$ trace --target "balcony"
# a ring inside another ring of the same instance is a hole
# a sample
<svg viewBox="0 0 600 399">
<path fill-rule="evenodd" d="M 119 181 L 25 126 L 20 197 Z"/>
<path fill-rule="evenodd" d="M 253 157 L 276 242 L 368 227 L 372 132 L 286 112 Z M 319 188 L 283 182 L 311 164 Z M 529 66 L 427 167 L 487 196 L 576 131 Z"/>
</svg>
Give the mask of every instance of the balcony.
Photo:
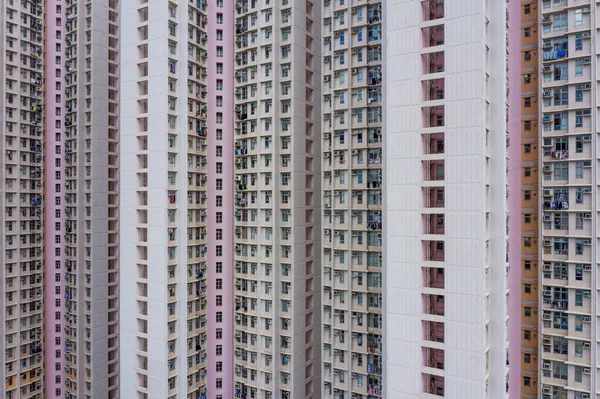
<svg viewBox="0 0 600 399">
<path fill-rule="evenodd" d="M 442 214 L 426 214 L 422 216 L 423 218 L 423 229 L 424 229 L 423 233 L 427 235 L 443 235 L 445 232 L 445 216 Z"/>
<path fill-rule="evenodd" d="M 423 374 L 424 392 L 437 396 L 444 397 L 444 377 L 437 376 L 428 374 Z"/>
<path fill-rule="evenodd" d="M 422 31 L 422 44 L 423 48 L 425 48 L 444 45 L 444 25 L 436 25 L 438 26 L 422 28 L 421 33 Z"/>
<path fill-rule="evenodd" d="M 428 288 L 443 289 L 445 288 L 444 269 L 442 268 L 423 268 L 423 286 Z"/>
<path fill-rule="evenodd" d="M 444 241 L 423 241 L 424 256 L 424 260 L 428 261 L 439 262 L 445 262 L 445 258 Z"/>
<path fill-rule="evenodd" d="M 444 127 L 444 117 L 445 113 L 444 110 L 444 106 L 434 106 L 430 107 L 422 107 L 423 117 L 423 128 L 430 128 L 437 127 L 439 128 Z"/>
<path fill-rule="evenodd" d="M 444 365 L 445 367 L 444 361 L 445 357 L 444 354 L 444 350 L 432 348 L 423 348 L 423 363 L 425 367 L 436 368 L 434 369 L 444 370 Z"/>
<path fill-rule="evenodd" d="M 438 295 L 424 294 L 422 295 L 423 301 L 424 313 L 429 315 L 438 316 L 445 316 L 445 299 L 443 295 Z"/>
<path fill-rule="evenodd" d="M 444 18 L 444 0 L 422 0 L 423 14 L 423 21 L 430 21 L 442 18 Z"/>
<path fill-rule="evenodd" d="M 428 80 L 422 82 L 423 90 L 423 97 L 424 101 L 428 101 L 443 100 L 445 96 L 444 94 L 445 86 L 445 82 L 443 78 Z"/>
<path fill-rule="evenodd" d="M 423 74 L 432 74 L 444 72 L 445 62 L 444 52 L 438 52 L 423 54 L 422 56 Z"/>
<path fill-rule="evenodd" d="M 423 169 L 423 180 L 427 182 L 440 181 L 444 181 L 445 170 L 444 166 L 444 160 L 433 160 L 429 161 L 422 161 Z"/>
<path fill-rule="evenodd" d="M 423 187 L 424 204 L 424 208 L 445 208 L 445 187 Z"/>
</svg>

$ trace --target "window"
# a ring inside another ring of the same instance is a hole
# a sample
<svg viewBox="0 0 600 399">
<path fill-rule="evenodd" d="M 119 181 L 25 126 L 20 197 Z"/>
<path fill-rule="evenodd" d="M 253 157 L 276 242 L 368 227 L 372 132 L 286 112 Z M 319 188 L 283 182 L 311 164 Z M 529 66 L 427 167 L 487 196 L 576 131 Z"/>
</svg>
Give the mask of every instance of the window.
<svg viewBox="0 0 600 399">
<path fill-rule="evenodd" d="M 582 161 L 577 161 L 576 164 L 576 178 L 583 178 L 584 170 L 584 162 Z"/>
<path fill-rule="evenodd" d="M 567 162 L 558 162 L 554 164 L 554 180 L 569 180 L 569 163 Z"/>
<path fill-rule="evenodd" d="M 529 108 L 531 107 L 531 97 L 525 97 L 524 100 L 524 107 Z"/>
<path fill-rule="evenodd" d="M 223 269 L 222 264 L 222 262 L 216 262 L 216 273 L 222 273 Z"/>
<path fill-rule="evenodd" d="M 524 200 L 526 201 L 530 201 L 531 199 L 531 191 L 529 190 L 524 190 Z"/>
<path fill-rule="evenodd" d="M 221 13 L 217 13 L 217 24 L 222 25 L 223 23 L 223 14 Z"/>
<path fill-rule="evenodd" d="M 531 5 L 529 4 L 525 4 L 523 7 L 523 13 L 526 15 L 531 13 Z"/>
<path fill-rule="evenodd" d="M 567 377 L 568 367 L 565 363 L 561 362 L 554 361 L 553 364 L 553 378 L 564 379 L 562 380 L 567 380 Z"/>
<path fill-rule="evenodd" d="M 575 306 L 583 306 L 583 290 L 579 289 L 575 290 Z"/>
<path fill-rule="evenodd" d="M 523 54 L 524 61 L 531 61 L 531 52 L 529 51 L 525 51 Z"/>
<path fill-rule="evenodd" d="M 531 317 L 531 307 L 524 307 L 524 317 Z"/>
<path fill-rule="evenodd" d="M 530 341 L 531 339 L 531 331 L 529 330 L 524 330 L 523 333 L 524 340 Z"/>
<path fill-rule="evenodd" d="M 221 162 L 217 162 L 216 165 L 216 173 L 221 174 L 223 170 L 223 164 Z"/>
<path fill-rule="evenodd" d="M 524 177 L 531 177 L 531 168 L 529 167 L 525 167 L 524 170 Z"/>
<path fill-rule="evenodd" d="M 527 260 L 525 260 L 523 266 L 524 270 L 531 270 L 531 261 Z"/>
<path fill-rule="evenodd" d="M 524 84 L 530 84 L 531 82 L 531 74 L 525 74 L 523 77 Z"/>
<path fill-rule="evenodd" d="M 218 157 L 222 157 L 223 155 L 223 147 L 221 146 L 216 146 L 216 156 Z"/>
<path fill-rule="evenodd" d="M 218 328 L 217 330 L 216 328 L 216 339 L 222 339 L 223 332 L 222 328 Z"/>
<path fill-rule="evenodd" d="M 575 90 L 575 101 L 578 102 L 583 102 L 583 86 L 581 85 L 576 85 Z"/>
<path fill-rule="evenodd" d="M 578 51 L 579 51 L 583 50 L 583 35 L 581 34 L 577 34 L 575 37 L 575 50 Z"/>
<path fill-rule="evenodd" d="M 216 248 L 216 256 L 220 257 L 223 256 L 223 250 L 221 245 L 217 245 Z"/>
<path fill-rule="evenodd" d="M 591 111 L 589 110 L 577 110 L 576 112 L 575 123 L 575 127 L 581 128 L 583 125 L 584 116 L 588 116 L 591 115 Z"/>
<path fill-rule="evenodd" d="M 221 295 L 217 295 L 216 298 L 216 305 L 218 306 L 222 306 L 223 304 L 223 296 Z"/>
<path fill-rule="evenodd" d="M 222 290 L 223 284 L 222 279 L 216 279 L 216 289 L 218 290 Z"/>
<path fill-rule="evenodd" d="M 216 312 L 216 319 L 217 323 L 222 323 L 223 319 L 223 314 L 220 310 L 219 312 Z"/>
<path fill-rule="evenodd" d="M 527 27 L 529 28 L 524 28 L 524 37 L 527 38 L 531 37 L 531 28 Z"/>
<path fill-rule="evenodd" d="M 222 345 L 217 345 L 216 348 L 216 354 L 217 356 L 221 356 L 222 354 Z"/>
<path fill-rule="evenodd" d="M 531 121 L 524 121 L 524 130 L 527 131 L 531 131 Z"/>
<path fill-rule="evenodd" d="M 216 32 L 216 35 L 217 41 L 222 41 L 223 39 L 223 30 L 218 29 Z"/>
<path fill-rule="evenodd" d="M 553 93 L 554 97 L 554 104 L 555 106 L 564 105 L 568 105 L 569 100 L 568 99 L 568 88 L 564 87 L 565 88 L 555 88 Z"/>
<path fill-rule="evenodd" d="M 223 80 L 221 79 L 217 79 L 216 84 L 216 90 L 221 91 L 223 90 Z"/>
<path fill-rule="evenodd" d="M 223 367 L 223 363 L 221 361 L 217 361 L 219 362 L 216 362 L 215 368 L 217 372 L 222 372 Z"/>
<path fill-rule="evenodd" d="M 531 247 L 531 238 L 529 237 L 524 237 L 524 246 L 527 247 Z"/>
<path fill-rule="evenodd" d="M 217 46 L 216 49 L 216 53 L 218 58 L 222 58 L 223 56 L 223 47 L 221 46 Z"/>
<path fill-rule="evenodd" d="M 583 23 L 583 9 L 577 9 L 575 10 L 574 19 L 574 25 L 582 25 Z"/>
<path fill-rule="evenodd" d="M 524 293 L 527 294 L 531 294 L 531 284 L 524 284 Z"/>
<path fill-rule="evenodd" d="M 223 64 L 221 63 L 217 63 L 216 66 L 216 70 L 217 74 L 223 74 Z"/>
<path fill-rule="evenodd" d="M 575 61 L 575 75 L 576 77 L 583 76 L 583 60 L 580 59 Z"/>
<path fill-rule="evenodd" d="M 223 222 L 223 217 L 222 212 L 217 212 L 216 215 L 216 222 L 220 224 Z"/>
<path fill-rule="evenodd" d="M 221 179 L 216 179 L 216 190 L 217 190 L 221 191 L 223 188 L 223 180 Z"/>
</svg>

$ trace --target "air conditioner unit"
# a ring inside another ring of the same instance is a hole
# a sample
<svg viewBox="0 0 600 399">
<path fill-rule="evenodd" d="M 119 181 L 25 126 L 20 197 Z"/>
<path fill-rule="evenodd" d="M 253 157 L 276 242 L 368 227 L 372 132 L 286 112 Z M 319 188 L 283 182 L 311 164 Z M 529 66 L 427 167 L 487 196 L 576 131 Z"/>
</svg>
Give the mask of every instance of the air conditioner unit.
<svg viewBox="0 0 600 399">
<path fill-rule="evenodd" d="M 548 370 L 552 369 L 551 368 L 551 362 L 549 361 L 544 361 L 543 363 L 543 367 L 541 368 Z"/>
<path fill-rule="evenodd" d="M 543 115 L 543 121 L 546 122 L 550 122 L 552 120 L 552 116 L 548 114 L 544 114 L 546 115 Z"/>
<path fill-rule="evenodd" d="M 591 292 L 589 291 L 584 291 L 583 294 L 584 297 L 589 297 L 591 296 Z"/>
<path fill-rule="evenodd" d="M 546 90 L 543 92 L 543 96 L 546 97 L 552 97 L 552 92 L 550 90 Z"/>
<path fill-rule="evenodd" d="M 547 395 L 551 394 L 551 388 L 547 386 L 543 386 L 545 387 L 542 387 L 542 393 L 545 394 L 549 394 Z"/>
<path fill-rule="evenodd" d="M 357 68 L 353 68 L 351 71 L 352 74 L 356 74 L 358 73 L 358 69 Z"/>
<path fill-rule="evenodd" d="M 583 84 L 582 87 L 584 89 L 591 89 L 592 86 L 591 83 L 585 83 L 587 84 Z"/>
<path fill-rule="evenodd" d="M 543 241 L 543 245 L 545 246 L 549 246 L 553 244 L 552 243 L 551 239 L 544 239 Z"/>
<path fill-rule="evenodd" d="M 583 344 L 583 348 L 589 349 L 590 347 L 591 349 L 591 344 L 588 342 L 584 342 Z"/>
<path fill-rule="evenodd" d="M 543 338 L 543 344 L 551 344 L 551 339 L 549 338 Z"/>
<path fill-rule="evenodd" d="M 548 172 L 548 171 L 552 171 L 553 167 L 551 164 L 544 164 L 543 169 L 543 171 Z"/>
<path fill-rule="evenodd" d="M 584 265 L 583 268 L 584 271 L 591 271 L 591 265 Z"/>
<path fill-rule="evenodd" d="M 582 38 L 590 38 L 591 36 L 591 32 L 587 31 L 589 32 L 583 32 L 582 34 Z"/>
<path fill-rule="evenodd" d="M 586 374 L 590 374 L 591 372 L 592 371 L 588 368 L 584 368 L 583 373 Z"/>
<path fill-rule="evenodd" d="M 553 195 L 553 191 L 550 189 L 544 189 L 543 192 L 543 196 L 547 197 L 551 197 Z"/>
<path fill-rule="evenodd" d="M 543 266 L 543 270 L 546 271 L 552 270 L 552 266 L 551 263 L 544 263 Z"/>
<path fill-rule="evenodd" d="M 591 58 L 587 57 L 589 58 L 585 58 L 581 61 L 585 64 L 590 64 L 591 62 Z"/>
<path fill-rule="evenodd" d="M 592 218 L 592 214 L 590 213 L 585 213 L 584 215 L 584 219 L 590 219 Z"/>
<path fill-rule="evenodd" d="M 584 322 L 590 323 L 591 321 L 591 316 L 584 316 L 583 319 Z"/>
</svg>

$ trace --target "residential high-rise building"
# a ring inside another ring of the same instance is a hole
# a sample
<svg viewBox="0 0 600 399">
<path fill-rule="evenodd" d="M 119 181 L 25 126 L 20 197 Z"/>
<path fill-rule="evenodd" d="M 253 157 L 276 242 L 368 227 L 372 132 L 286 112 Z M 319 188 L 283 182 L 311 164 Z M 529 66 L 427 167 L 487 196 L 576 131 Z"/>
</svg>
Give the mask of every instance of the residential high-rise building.
<svg viewBox="0 0 600 399">
<path fill-rule="evenodd" d="M 541 285 L 539 296 L 539 356 L 540 378 L 537 395 L 542 399 L 559 398 L 596 398 L 597 348 L 597 326 L 596 305 L 598 285 L 596 274 L 597 266 L 597 245 L 596 220 L 598 209 L 596 194 L 597 155 L 596 114 L 596 32 L 595 1 L 540 1 L 537 11 L 540 23 L 526 34 L 537 35 L 541 49 L 538 59 L 538 70 L 523 75 L 523 91 L 538 90 L 541 95 L 538 104 L 540 122 L 537 127 L 540 135 L 538 153 L 541 170 L 539 174 L 541 195 L 536 196 L 539 209 L 538 220 L 541 238 L 537 243 L 540 256 L 539 278 Z"/>
<path fill-rule="evenodd" d="M 216 277 L 232 264 L 224 250 L 231 247 L 231 221 L 219 212 L 231 203 L 231 195 L 232 175 L 227 159 L 232 160 L 231 148 L 220 148 L 222 143 L 232 142 L 230 128 L 221 130 L 219 121 L 231 114 L 232 86 L 227 94 L 224 88 L 231 80 L 231 62 L 224 57 L 233 53 L 218 45 L 219 41 L 232 36 L 232 22 L 232 9 L 221 1 L 209 6 L 206 0 L 181 4 L 169 1 L 126 3 L 122 4 L 121 77 L 121 205 L 120 276 L 121 342 L 120 346 L 121 378 L 129 382 L 121 386 L 121 398 L 200 398 L 226 396 L 231 389 L 231 356 L 230 324 L 231 310 L 231 279 Z M 209 296 L 216 303 L 206 304 Z"/>
<path fill-rule="evenodd" d="M 452 398 L 502 398 L 508 396 L 507 283 L 508 260 L 507 197 L 507 9 L 507 1 L 438 0 L 416 1 L 389 2 L 383 11 L 385 48 L 383 66 L 384 115 L 383 178 L 383 267 L 384 271 L 383 306 L 384 398 L 409 398 L 441 396 Z"/>
<path fill-rule="evenodd" d="M 2 2 L 1 22 L 6 34 L 0 43 L 2 66 L 2 123 L 4 135 L 2 141 L 2 222 L 4 262 L 1 271 L 3 287 L 3 340 L 5 347 L 1 374 L 5 382 L 2 398 L 40 398 L 44 396 L 68 398 L 117 397 L 118 381 L 118 263 L 118 185 L 117 181 L 118 153 L 118 2 L 112 0 L 99 3 L 70 1 L 65 4 L 41 1 Z"/>
<path fill-rule="evenodd" d="M 0 375 L 3 381 L 2 396 L 8 399 L 43 397 L 44 265 L 44 211 L 43 116 L 44 99 L 43 92 L 44 58 L 44 3 L 40 1 L 2 2 L 0 16 L 3 34 L 0 43 L 1 78 L 0 91 L 2 137 L 0 144 L 2 164 L 0 169 L 1 183 L 0 207 L 2 262 L 0 273 L 2 284 L 0 299 L 1 305 L 2 345 Z"/>
<path fill-rule="evenodd" d="M 322 284 L 323 288 L 322 327 L 323 347 L 322 351 L 324 398 L 383 398 L 382 379 L 383 354 L 382 275 L 382 182 L 382 99 L 382 59 L 382 5 L 380 1 L 325 1 L 322 16 L 322 51 L 323 103 L 322 140 L 323 154 L 322 167 L 323 223 Z"/>
<path fill-rule="evenodd" d="M 509 168 L 514 184 L 511 188 L 509 199 L 510 219 L 510 251 L 511 267 L 509 284 L 510 288 L 510 386 L 510 397 L 537 398 L 538 366 L 538 283 L 538 100 L 538 88 L 536 84 L 525 83 L 525 77 L 537 73 L 539 52 L 538 47 L 538 0 L 529 0 L 525 2 L 509 2 L 510 28 L 509 66 L 510 78 L 510 113 L 509 129 L 510 133 Z"/>
<path fill-rule="evenodd" d="M 46 271 L 55 271 L 46 275 L 46 310 L 60 303 L 58 296 L 62 297 L 62 329 L 46 324 L 46 344 L 62 344 L 62 348 L 46 348 L 46 384 L 62 382 L 66 399 L 101 397 L 117 398 L 119 378 L 118 330 L 119 316 L 118 294 L 119 194 L 118 168 L 119 164 L 119 16 L 120 2 L 116 0 L 99 1 L 71 1 L 61 5 L 51 3 L 62 23 L 47 18 L 48 23 L 46 36 L 48 51 L 57 51 L 56 58 L 47 56 L 46 79 Z M 63 213 L 63 224 L 49 222 L 50 215 L 57 217 L 56 204 Z M 59 362 L 50 356 L 61 349 L 64 357 L 62 368 L 58 373 Z M 63 291 L 51 288 L 50 281 L 61 283 Z M 62 238 L 51 230 L 60 228 Z M 59 184 L 63 187 L 61 204 Z M 63 242 L 61 252 L 55 245 Z M 53 251 L 56 262 L 49 261 Z M 58 279 L 59 270 L 63 277 Z"/>
<path fill-rule="evenodd" d="M 317 398 L 321 396 L 320 371 L 320 150 L 320 4 L 310 1 L 250 1 L 236 1 L 235 86 L 235 290 L 235 396 L 245 398 Z"/>
</svg>

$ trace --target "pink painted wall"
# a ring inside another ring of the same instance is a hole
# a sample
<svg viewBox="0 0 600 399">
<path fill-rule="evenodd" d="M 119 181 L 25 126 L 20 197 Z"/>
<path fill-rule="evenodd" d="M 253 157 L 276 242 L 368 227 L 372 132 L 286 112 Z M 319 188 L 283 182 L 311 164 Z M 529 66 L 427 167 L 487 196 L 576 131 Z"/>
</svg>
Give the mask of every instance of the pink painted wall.
<svg viewBox="0 0 600 399">
<path fill-rule="evenodd" d="M 207 195 L 208 211 L 208 265 L 207 269 L 208 297 L 208 369 L 207 376 L 208 398 L 215 398 L 219 393 L 225 398 L 233 398 L 233 356 L 234 350 L 233 327 L 233 274 L 234 270 L 233 249 L 233 208 L 234 122 L 234 34 L 234 1 L 225 0 L 222 7 L 217 7 L 216 1 L 208 0 L 208 52 L 209 56 L 207 65 L 208 119 L 208 191 Z M 223 224 L 216 225 L 216 211 L 223 212 Z M 223 207 L 217 208 L 215 202 L 217 194 L 223 196 Z M 215 251 L 216 245 L 223 245 L 223 257 L 217 257 Z M 223 178 L 223 186 L 221 191 L 216 191 L 216 178 Z M 223 289 L 217 292 L 215 282 L 217 278 L 223 279 Z M 222 373 L 216 372 L 214 365 L 216 361 L 223 361 Z M 216 75 L 216 63 L 223 63 L 223 75 Z M 223 91 L 216 91 L 216 79 L 223 79 Z M 223 174 L 216 174 L 216 162 L 223 162 Z M 216 228 L 223 229 L 223 240 L 216 241 Z M 223 58 L 216 57 L 216 46 L 223 46 Z M 216 112 L 223 113 L 223 124 L 216 124 Z M 216 148 L 219 145 L 223 147 L 223 157 L 216 158 Z M 223 107 L 216 107 L 216 96 L 223 96 Z M 223 306 L 216 306 L 216 295 L 223 295 Z M 216 323 L 216 314 L 220 310 L 223 314 L 223 323 Z M 222 345 L 223 349 L 222 356 L 216 357 L 216 345 Z M 223 334 L 221 340 L 217 340 L 215 330 L 222 327 Z M 222 262 L 223 268 L 222 273 L 216 273 L 216 262 Z M 223 24 L 217 25 L 217 13 L 223 13 Z M 217 30 L 223 30 L 223 41 L 217 41 Z M 216 133 L 217 129 L 222 129 L 223 133 L 222 140 L 217 140 Z M 216 389 L 216 378 L 222 378 L 222 389 Z"/>
<path fill-rule="evenodd" d="M 64 26 L 66 22 L 65 3 L 55 0 L 45 1 L 46 15 L 45 81 L 45 102 L 44 106 L 45 120 L 44 138 L 45 144 L 45 220 L 44 224 L 45 256 L 45 340 L 44 345 L 45 377 L 45 389 L 47 397 L 55 397 L 56 388 L 61 388 L 61 397 L 64 397 L 64 353 L 65 346 L 62 304 L 64 304 L 64 245 L 55 243 L 55 236 L 59 236 L 62 244 L 65 232 L 63 194 L 54 192 L 57 184 L 63 186 L 64 172 L 64 120 L 65 109 L 64 104 L 65 99 L 64 90 L 65 83 L 64 78 L 65 71 L 64 66 L 65 55 Z M 55 60 L 58 55 L 62 58 L 62 65 L 56 65 Z M 56 362 L 61 362 L 61 367 L 58 372 L 55 367 Z M 55 312 L 60 312 L 61 318 L 55 321 Z M 55 354 L 57 350 L 61 350 L 61 358 L 56 358 Z M 61 116 L 56 115 L 55 108 L 61 108 Z M 56 332 L 56 324 L 61 324 L 61 332 Z M 56 145 L 62 147 L 59 155 L 55 150 Z M 56 18 L 61 18 L 62 22 L 58 27 L 56 23 Z M 56 82 L 61 82 L 60 90 L 56 90 Z M 55 140 L 57 132 L 61 134 L 60 141 Z M 56 95 L 61 95 L 61 103 L 56 101 Z M 57 68 L 61 71 L 61 77 L 56 77 Z M 56 121 L 60 122 L 61 128 L 55 128 Z M 61 39 L 56 38 L 56 31 L 60 32 Z M 60 166 L 56 167 L 56 159 L 60 159 Z M 56 197 L 60 198 L 60 205 L 56 205 Z M 56 248 L 60 248 L 60 256 L 56 255 Z M 60 275 L 60 282 L 55 279 L 55 274 Z M 60 223 L 60 230 L 55 229 L 56 223 Z M 56 267 L 56 261 L 60 261 L 60 268 Z M 56 376 L 60 376 L 60 383 L 56 382 Z M 60 52 L 56 47 L 56 43 L 60 44 Z M 55 175 L 60 171 L 60 179 Z M 59 5 L 61 13 L 57 13 Z M 60 211 L 58 218 L 56 211 Z M 58 307 L 56 300 L 60 300 Z M 60 287 L 59 293 L 55 290 Z"/>
<path fill-rule="evenodd" d="M 509 379 L 509 398 L 520 398 L 521 376 L 520 360 L 521 347 L 521 232 L 521 123 L 521 82 L 520 78 L 521 64 L 521 3 L 517 1 L 510 1 L 509 6 L 509 63 L 509 120 L 508 124 L 510 139 L 510 145 L 508 151 L 509 160 L 508 165 L 509 169 L 508 182 L 510 189 L 508 201 L 509 213 L 509 243 L 510 271 L 508 277 L 508 282 L 510 293 L 508 308 L 510 318 L 508 331 L 510 372 Z"/>
</svg>

